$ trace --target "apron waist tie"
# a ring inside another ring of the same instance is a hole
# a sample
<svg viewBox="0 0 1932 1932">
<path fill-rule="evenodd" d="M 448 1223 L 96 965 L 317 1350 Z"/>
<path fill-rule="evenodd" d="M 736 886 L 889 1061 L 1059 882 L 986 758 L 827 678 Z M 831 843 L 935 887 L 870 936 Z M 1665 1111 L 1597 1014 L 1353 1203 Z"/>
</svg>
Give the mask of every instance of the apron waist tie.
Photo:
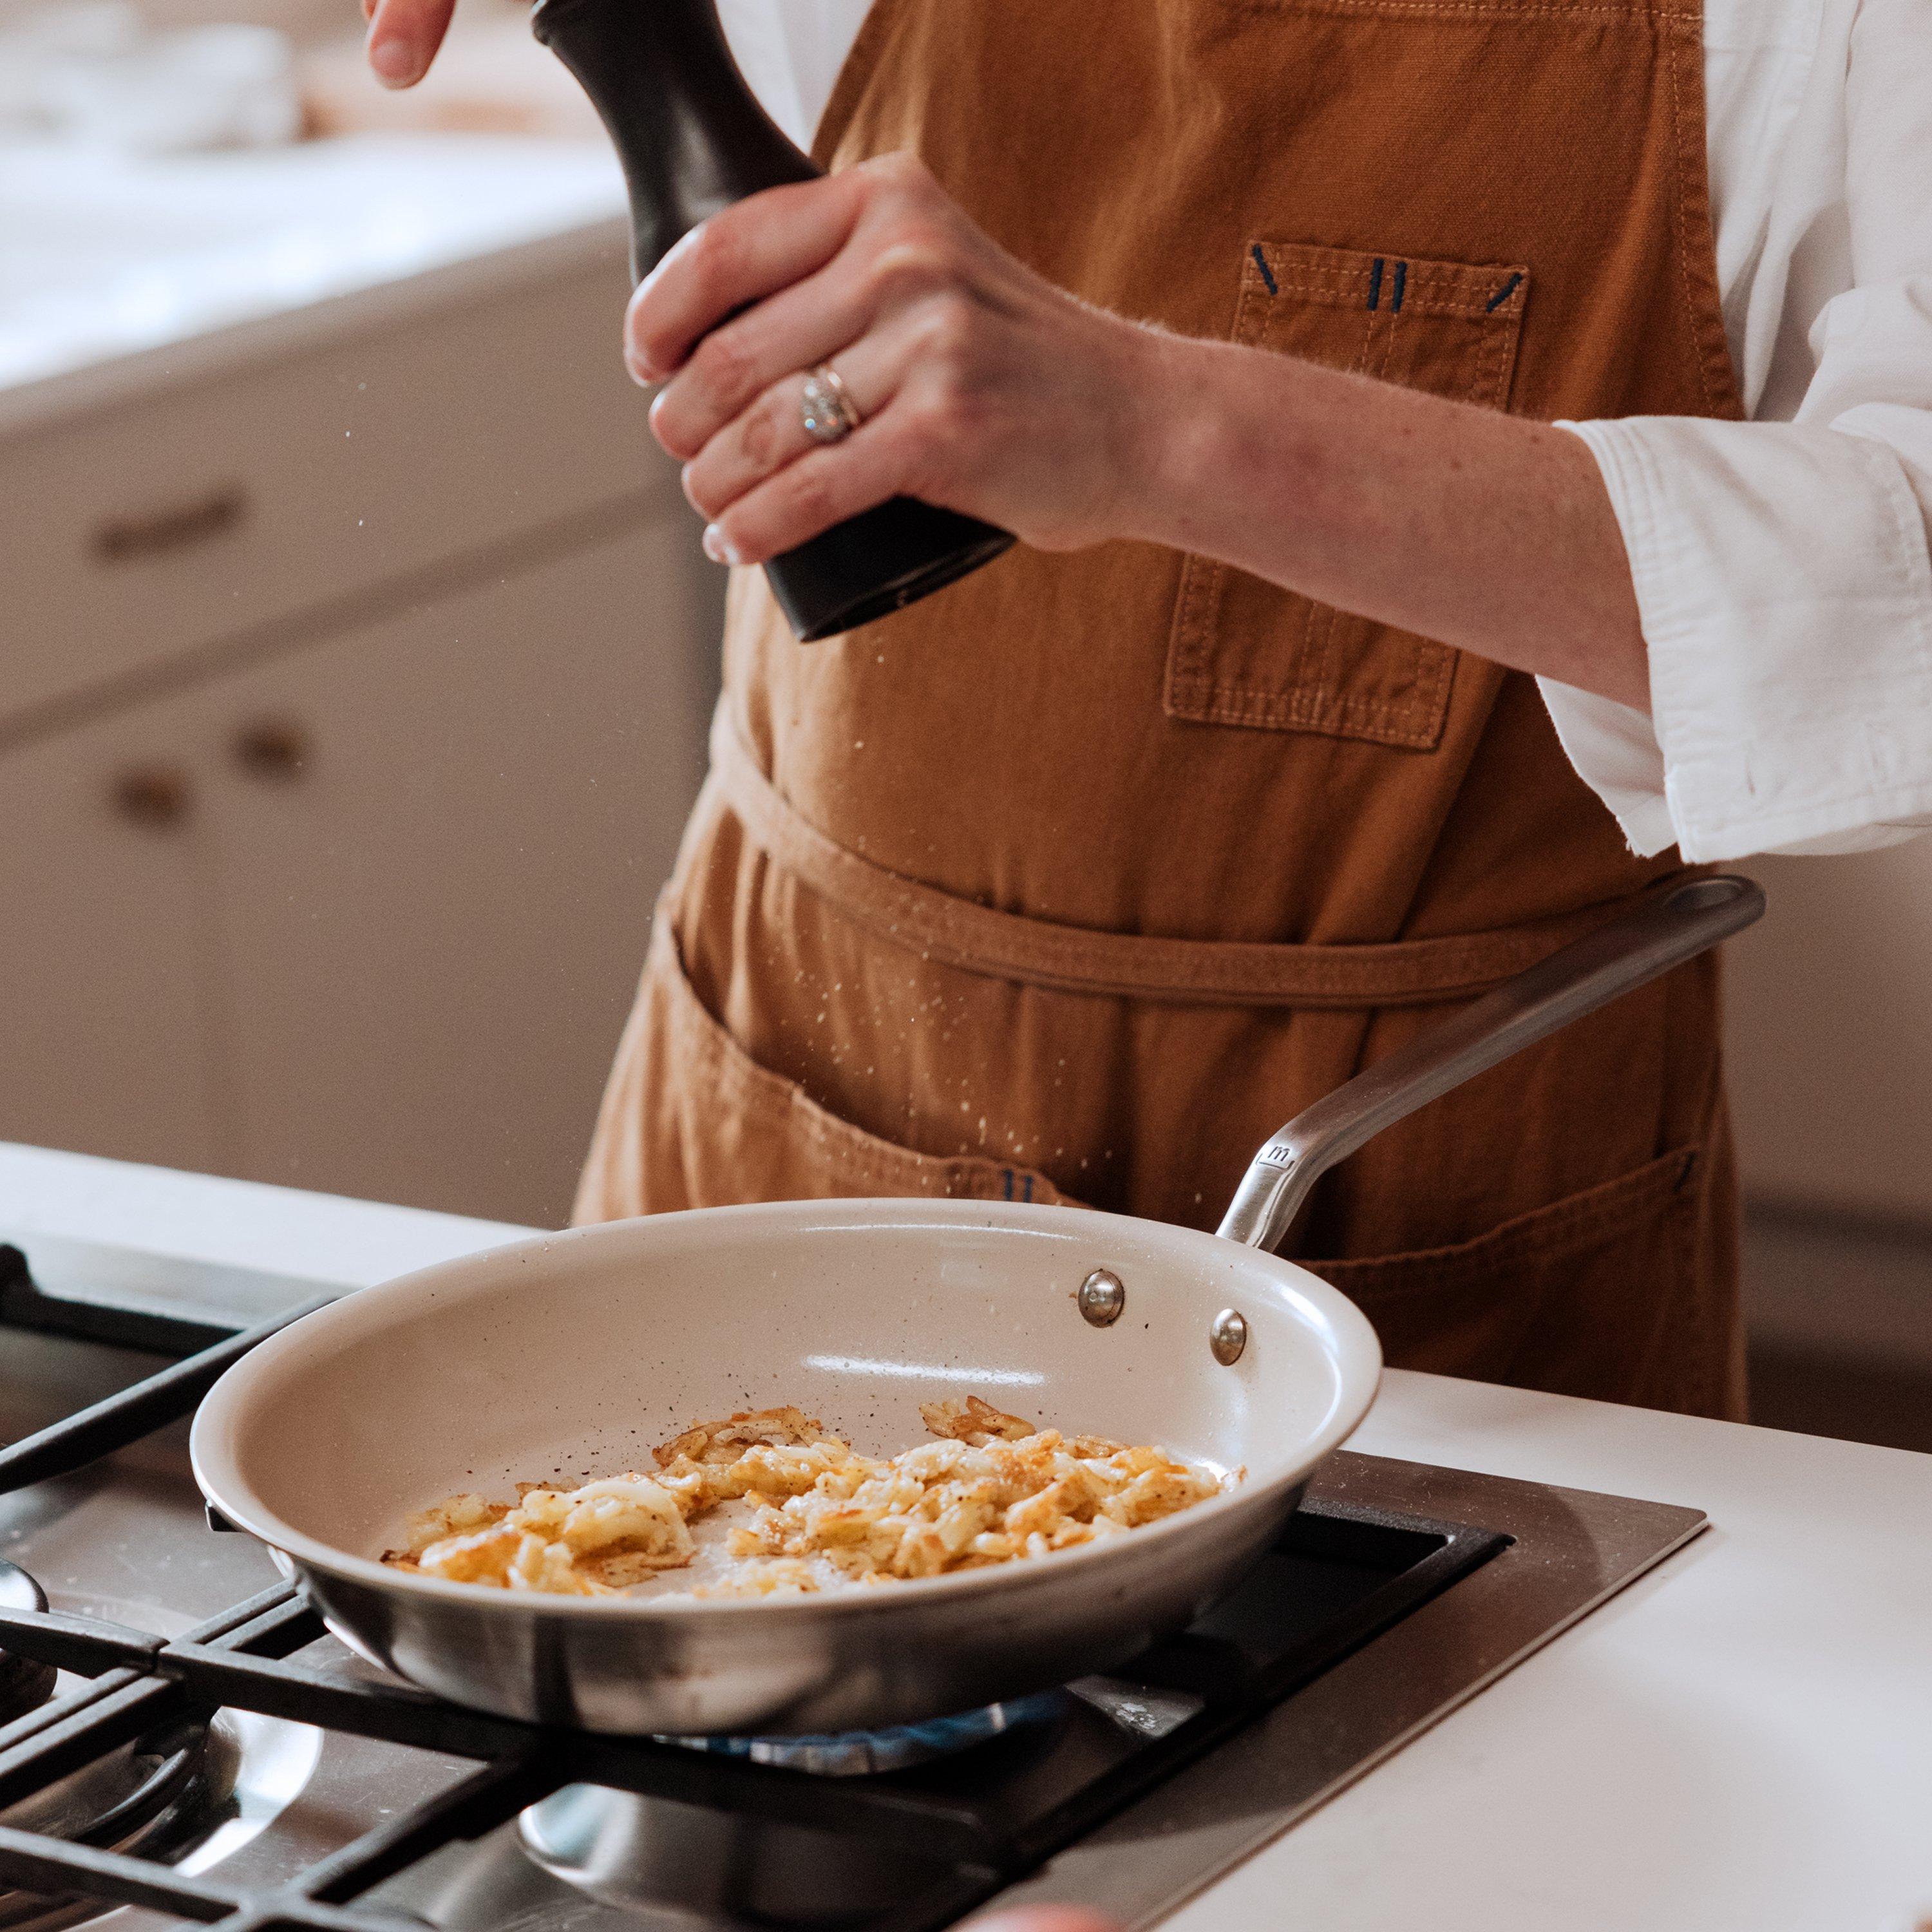
<svg viewBox="0 0 1932 1932">
<path fill-rule="evenodd" d="M 1471 935 L 1357 945 L 1185 940 L 1097 931 L 998 910 L 889 871 L 837 843 L 802 816 L 765 776 L 722 703 L 711 734 L 712 768 L 704 789 L 729 809 L 770 860 L 862 929 L 887 944 L 968 972 L 1054 990 L 1185 1004 L 1342 1009 L 1421 1006 L 1465 1000 L 1526 969 L 1613 916 L 1621 902 L 1603 903 L 1570 914 Z"/>
</svg>

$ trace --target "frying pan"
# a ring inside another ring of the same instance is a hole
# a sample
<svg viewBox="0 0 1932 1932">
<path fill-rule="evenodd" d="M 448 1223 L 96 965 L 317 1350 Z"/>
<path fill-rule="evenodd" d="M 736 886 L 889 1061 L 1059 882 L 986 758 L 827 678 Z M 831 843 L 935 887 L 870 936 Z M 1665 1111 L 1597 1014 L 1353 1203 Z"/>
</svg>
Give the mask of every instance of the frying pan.
<svg viewBox="0 0 1932 1932">
<path fill-rule="evenodd" d="M 1275 1539 L 1317 1466 L 1360 1421 L 1377 1387 L 1380 1350 L 1366 1318 L 1339 1292 L 1272 1252 L 1319 1174 L 1382 1127 L 1475 1073 L 1750 924 L 1763 902 L 1750 880 L 1711 876 L 1670 883 L 1317 1102 L 1258 1153 L 1217 1234 L 1095 1211 L 1020 1204 L 895 1199 L 813 1201 L 695 1210 L 544 1236 L 438 1266 L 343 1298 L 268 1340 L 226 1372 L 202 1405 L 191 1438 L 196 1475 L 216 1511 L 266 1544 L 338 1636 L 363 1655 L 454 1701 L 515 1717 L 619 1733 L 788 1733 L 875 1729 L 963 1711 L 1110 1667 L 1211 1606 Z M 1029 1561 L 850 1592 L 767 1599 L 572 1598 L 469 1586 L 381 1565 L 408 1512 L 457 1490 L 506 1495 L 517 1478 L 564 1481 L 625 1468 L 692 1419 L 794 1402 L 867 1453 L 886 1454 L 922 1438 L 920 1403 L 971 1393 L 1050 1425 L 1150 1444 L 1246 1478 L 1220 1496 L 1131 1534 Z"/>
</svg>

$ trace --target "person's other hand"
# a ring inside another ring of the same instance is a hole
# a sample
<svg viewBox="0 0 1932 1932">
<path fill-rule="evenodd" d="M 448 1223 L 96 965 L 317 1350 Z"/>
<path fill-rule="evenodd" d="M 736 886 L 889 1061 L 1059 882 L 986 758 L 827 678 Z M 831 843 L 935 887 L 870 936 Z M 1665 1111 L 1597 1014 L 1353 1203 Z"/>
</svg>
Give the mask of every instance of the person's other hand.
<svg viewBox="0 0 1932 1932">
<path fill-rule="evenodd" d="M 413 85 L 427 72 L 448 30 L 456 0 L 362 0 L 364 14 L 370 23 L 365 55 L 372 72 L 384 86 L 398 88 Z"/>
<path fill-rule="evenodd" d="M 650 414 L 657 439 L 683 464 L 686 494 L 706 520 L 706 549 L 721 562 L 759 562 L 887 498 L 902 494 L 991 520 L 1044 548 L 1066 549 L 1132 531 L 1132 490 L 1144 474 L 1148 392 L 1168 338 L 1085 305 L 1024 267 L 973 224 L 915 158 L 892 154 L 814 182 L 776 188 L 733 206 L 685 237 L 637 290 L 626 318 L 626 358 L 639 382 L 664 383 Z M 829 362 L 856 406 L 861 425 L 836 445 L 816 444 L 804 429 L 800 401 L 805 372 Z"/>
</svg>

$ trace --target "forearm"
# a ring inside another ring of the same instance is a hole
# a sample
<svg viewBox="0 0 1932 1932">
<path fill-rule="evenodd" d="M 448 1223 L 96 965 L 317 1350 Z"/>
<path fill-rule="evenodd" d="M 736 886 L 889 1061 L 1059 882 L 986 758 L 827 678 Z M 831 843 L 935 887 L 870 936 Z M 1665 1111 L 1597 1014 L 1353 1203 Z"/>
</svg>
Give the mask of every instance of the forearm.
<svg viewBox="0 0 1932 1932">
<path fill-rule="evenodd" d="M 1144 413 L 1126 533 L 1214 557 L 1312 598 L 1643 709 L 1649 703 L 1646 651 L 1620 530 L 1593 458 L 1568 432 L 1262 351 L 1148 334 L 1138 392 Z"/>
<path fill-rule="evenodd" d="M 908 496 L 995 522 L 1047 550 L 1130 536 L 1207 554 L 1324 602 L 1638 706 L 1648 704 L 1646 646 L 1617 519 L 1588 448 L 1564 431 L 1328 370 L 1277 353 L 1171 336 L 1087 305 L 1022 266 L 973 226 L 916 160 L 891 156 L 749 199 L 715 218 L 662 262 L 633 298 L 626 340 L 633 374 L 664 384 L 652 412 L 658 440 L 685 462 L 686 494 L 706 519 L 706 548 L 722 562 L 758 563 L 894 495 Z M 829 446 L 811 438 L 801 418 L 802 373 L 824 362 L 835 367 L 863 428 Z"/>
</svg>

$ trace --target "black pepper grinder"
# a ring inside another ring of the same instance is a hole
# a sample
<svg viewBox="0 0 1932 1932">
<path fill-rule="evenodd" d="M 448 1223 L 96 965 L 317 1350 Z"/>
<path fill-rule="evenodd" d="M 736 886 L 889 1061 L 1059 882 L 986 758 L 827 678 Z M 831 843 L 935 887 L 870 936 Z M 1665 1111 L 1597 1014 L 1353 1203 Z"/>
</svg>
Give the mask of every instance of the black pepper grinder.
<svg viewBox="0 0 1932 1932">
<path fill-rule="evenodd" d="M 626 180 L 632 219 L 632 276 L 640 279 L 689 230 L 734 202 L 768 188 L 816 178 L 822 172 L 771 121 L 740 76 L 711 0 L 537 0 L 532 29 L 582 84 L 615 144 Z M 975 519 L 907 498 L 896 498 L 830 529 L 765 566 L 772 592 L 800 640 L 818 640 L 903 608 L 998 556 L 1013 543 L 1012 534 Z"/>
</svg>

